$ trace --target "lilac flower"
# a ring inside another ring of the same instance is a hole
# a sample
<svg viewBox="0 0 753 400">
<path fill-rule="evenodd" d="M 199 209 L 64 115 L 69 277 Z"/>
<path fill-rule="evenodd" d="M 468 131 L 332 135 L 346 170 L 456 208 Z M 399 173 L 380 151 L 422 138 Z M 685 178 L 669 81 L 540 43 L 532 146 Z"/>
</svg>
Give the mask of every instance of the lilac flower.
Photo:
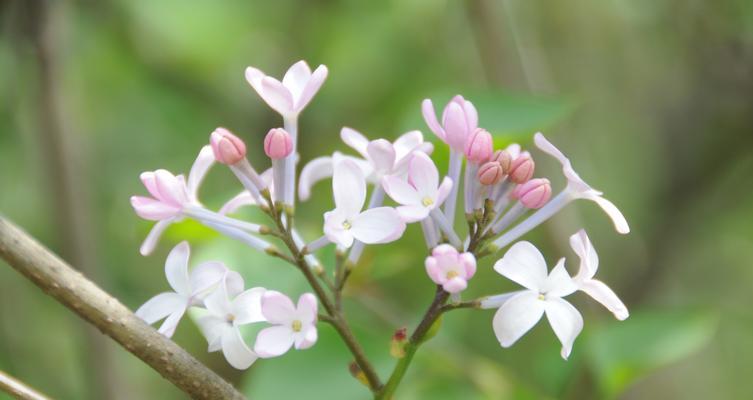
<svg viewBox="0 0 753 400">
<path fill-rule="evenodd" d="M 438 171 L 433 161 L 425 154 L 416 152 L 410 162 L 407 179 L 395 176 L 388 176 L 383 179 L 382 184 L 385 191 L 390 197 L 400 205 L 397 210 L 401 217 L 407 222 L 416 222 L 428 217 L 432 210 L 436 209 L 443 203 L 450 191 L 453 183 L 449 177 L 445 177 L 440 184 Z"/>
<path fill-rule="evenodd" d="M 607 308 L 619 320 L 625 320 L 629 315 L 627 308 L 624 304 L 610 288 L 602 282 L 593 278 L 597 272 L 599 260 L 598 256 L 585 231 L 582 229 L 570 237 L 570 243 L 572 248 L 580 259 L 580 267 L 578 272 L 573 279 L 577 285 L 579 290 L 584 292 Z"/>
<path fill-rule="evenodd" d="M 247 324 L 266 321 L 261 311 L 261 299 L 266 289 L 257 287 L 243 291 L 244 284 L 241 276 L 231 270 L 215 291 L 205 299 L 204 303 L 208 313 L 197 320 L 199 326 L 208 343 L 208 351 L 212 352 L 221 350 L 228 363 L 236 369 L 246 369 L 259 357 L 244 342 L 239 327 Z"/>
<path fill-rule="evenodd" d="M 140 307 L 135 314 L 150 325 L 161 319 L 166 318 L 158 331 L 167 337 L 171 337 L 174 333 L 178 323 L 186 311 L 188 307 L 201 305 L 205 297 L 218 286 L 228 270 L 221 262 L 212 261 L 203 263 L 195 267 L 189 275 L 188 266 L 190 251 L 188 243 L 184 241 L 174 247 L 167 257 L 165 265 L 165 275 L 174 292 L 165 292 L 157 295 L 149 300 Z"/>
<path fill-rule="evenodd" d="M 290 67 L 283 77 L 282 82 L 265 74 L 261 71 L 253 67 L 248 67 L 245 72 L 246 79 L 263 100 L 272 108 L 284 117 L 295 117 L 303 110 L 320 88 L 327 76 L 328 71 L 326 66 L 320 65 L 313 73 L 307 63 L 301 60 Z"/>
<path fill-rule="evenodd" d="M 333 179 L 333 190 L 335 205 L 335 209 L 324 214 L 324 233 L 329 240 L 345 248 L 350 247 L 355 240 L 368 244 L 385 243 L 393 241 L 402 236 L 406 226 L 394 208 L 388 207 L 377 207 L 362 211 L 365 202 L 366 192 L 366 182 L 361 170 L 356 164 L 349 160 L 342 160 L 335 168 Z"/>
<path fill-rule="evenodd" d="M 427 273 L 434 283 L 442 285 L 444 290 L 450 293 L 458 293 L 464 290 L 467 286 L 468 280 L 472 278 L 476 271 L 476 260 L 472 253 L 467 252 L 463 253 L 459 253 L 455 248 L 447 244 L 441 244 L 433 249 L 432 255 L 426 258 L 425 265 Z"/>
<path fill-rule="evenodd" d="M 571 351 L 573 343 L 583 326 L 582 316 L 571 304 L 561 298 L 576 291 L 578 287 L 564 268 L 564 258 L 559 261 L 548 275 L 547 266 L 542 254 L 530 242 L 518 242 L 509 249 L 502 259 L 498 260 L 494 266 L 495 271 L 527 288 L 505 298 L 494 317 L 493 326 L 495 334 L 503 347 L 509 347 L 528 331 L 546 314 L 551 326 L 562 345 L 561 356 L 567 359 Z M 482 303 L 482 307 L 487 308 L 494 304 L 487 299 L 486 304 Z"/>
<path fill-rule="evenodd" d="M 298 350 L 307 349 L 314 345 L 318 337 L 316 325 L 317 321 L 317 299 L 312 293 L 306 293 L 300 296 L 296 307 L 287 296 L 275 291 L 268 291 L 262 296 L 261 307 L 262 314 L 268 322 L 274 325 L 260 331 L 256 339 L 254 350 L 261 358 L 277 357 L 285 353 L 293 346 Z"/>
<path fill-rule="evenodd" d="M 478 127 L 478 115 L 476 110 L 472 103 L 465 100 L 461 95 L 457 95 L 445 106 L 442 116 L 442 121 L 441 126 L 437 119 L 433 104 L 430 99 L 425 99 L 422 104 L 422 113 L 427 124 L 437 137 L 447 144 L 454 150 L 460 153 L 464 153 L 466 148 L 467 140 Z"/>
</svg>

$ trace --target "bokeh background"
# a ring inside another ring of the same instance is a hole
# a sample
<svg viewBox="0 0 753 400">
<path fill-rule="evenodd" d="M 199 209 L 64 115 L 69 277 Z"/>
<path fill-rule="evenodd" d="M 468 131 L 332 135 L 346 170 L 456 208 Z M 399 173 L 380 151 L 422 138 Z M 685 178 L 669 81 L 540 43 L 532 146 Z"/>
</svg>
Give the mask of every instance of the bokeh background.
<svg viewBox="0 0 753 400">
<path fill-rule="evenodd" d="M 550 263 L 566 255 L 572 272 L 576 263 L 566 239 L 579 228 L 586 227 L 601 256 L 600 277 L 616 290 L 632 312 L 624 323 L 581 295 L 572 296 L 587 321 L 569 362 L 560 359 L 558 341 L 543 322 L 511 349 L 500 349 L 491 329 L 492 311 L 459 311 L 446 315 L 441 333 L 421 349 L 397 399 L 668 399 L 749 398 L 753 393 L 753 312 L 750 305 L 753 280 L 753 33 L 753 4 L 748 0 L 569 0 L 400 0 L 216 1 L 142 0 L 76 1 L 4 0 L 0 6 L 0 210 L 133 309 L 165 288 L 163 257 L 179 240 L 190 239 L 195 261 L 219 258 L 244 274 L 248 285 L 275 288 L 296 296 L 307 288 L 294 270 L 190 222 L 172 227 L 153 256 L 141 257 L 137 250 L 151 225 L 133 215 L 128 196 L 144 193 L 138 173 L 162 167 L 184 173 L 215 126 L 226 126 L 248 141 L 252 161 L 261 169 L 266 165 L 260 143 L 267 130 L 282 123 L 245 83 L 242 70 L 251 64 L 277 76 L 298 59 L 329 66 L 330 77 L 300 120 L 302 160 L 347 148 L 337 139 L 341 126 L 351 126 L 373 137 L 391 137 L 416 128 L 435 140 L 420 118 L 420 101 L 427 96 L 442 104 L 454 93 L 463 93 L 481 109 L 480 123 L 492 131 L 500 145 L 515 140 L 530 147 L 532 133 L 541 129 L 572 158 L 580 174 L 622 208 L 633 229 L 629 236 L 616 235 L 606 217 L 591 203 L 577 203 L 527 237 L 541 247 Z M 177 399 L 185 396 L 149 368 L 91 328 L 0 261 L 0 368 L 59 399 Z M 413 327 L 434 293 L 422 265 L 425 254 L 419 227 L 411 226 L 401 242 L 368 249 L 347 290 L 346 307 L 357 333 L 383 376 L 390 370 L 389 339 L 396 327 Z M 348 354 L 328 325 L 320 326 L 321 340 L 313 349 L 259 362 L 243 374 L 230 368 L 218 353 L 206 354 L 206 342 L 192 323 L 185 319 L 173 339 L 254 398 L 367 399 L 367 391 L 347 373 Z M 327 183 L 321 183 L 297 217 L 309 240 L 321 235 L 322 212 L 332 207 Z M 212 171 L 200 196 L 214 208 L 240 190 L 230 173 L 219 166 Z M 469 296 L 492 295 L 515 287 L 491 271 L 488 257 L 472 282 Z M 538 172 L 561 186 L 557 165 L 535 151 Z M 240 216 L 261 219 L 251 209 Z"/>
</svg>

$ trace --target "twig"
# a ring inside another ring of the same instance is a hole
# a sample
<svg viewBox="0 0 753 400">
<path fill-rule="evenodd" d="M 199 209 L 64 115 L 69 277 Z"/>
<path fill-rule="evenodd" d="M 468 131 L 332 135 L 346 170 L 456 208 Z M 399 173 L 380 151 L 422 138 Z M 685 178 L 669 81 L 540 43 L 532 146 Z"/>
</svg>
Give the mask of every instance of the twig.
<svg viewBox="0 0 753 400">
<path fill-rule="evenodd" d="M 136 316 L 116 299 L 112 297 L 86 278 L 5 218 L 0 217 L 0 256 L 4 259 L 15 269 L 51 296 L 120 344 L 127 350 L 142 360 L 194 399 L 243 399 L 246 398 L 230 384 L 217 375 L 172 341 L 163 336 Z"/>
<path fill-rule="evenodd" d="M 20 400 L 49 400 L 50 398 L 42 394 L 28 385 L 0 370 L 0 390 L 1 390 Z"/>
</svg>

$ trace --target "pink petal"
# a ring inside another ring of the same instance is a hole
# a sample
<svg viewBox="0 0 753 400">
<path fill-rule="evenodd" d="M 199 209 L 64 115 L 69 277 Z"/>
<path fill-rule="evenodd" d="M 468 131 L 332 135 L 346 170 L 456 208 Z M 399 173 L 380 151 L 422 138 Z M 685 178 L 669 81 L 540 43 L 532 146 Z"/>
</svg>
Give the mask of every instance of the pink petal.
<svg viewBox="0 0 753 400">
<path fill-rule="evenodd" d="M 327 66 L 320 65 L 313 73 L 300 96 L 295 103 L 296 112 L 301 112 L 307 105 L 313 97 L 319 90 L 326 79 L 328 74 Z"/>
<path fill-rule="evenodd" d="M 247 67 L 245 71 L 245 77 L 248 83 L 252 86 L 259 96 L 263 96 L 263 89 L 261 84 L 262 80 L 266 75 L 261 71 L 253 67 Z"/>
<path fill-rule="evenodd" d="M 447 280 L 445 279 L 446 275 L 441 270 L 438 265 L 437 258 L 430 256 L 425 259 L 425 267 L 427 274 L 434 283 L 438 284 L 442 284 Z"/>
<path fill-rule="evenodd" d="M 417 130 L 413 130 L 415 131 L 410 131 L 402 135 L 396 139 L 393 145 L 394 149 L 395 155 L 396 160 L 400 160 L 408 155 L 418 147 L 423 144 L 423 136 L 421 132 Z"/>
<path fill-rule="evenodd" d="M 292 328 L 287 325 L 279 325 L 266 328 L 260 331 L 257 336 L 254 347 L 254 352 L 263 358 L 268 358 L 280 356 L 289 350 L 294 345 L 294 338 Z"/>
<path fill-rule="evenodd" d="M 437 197 L 435 207 L 442 205 L 450 193 L 452 189 L 453 183 L 450 177 L 445 176 L 442 181 L 437 191 Z"/>
<path fill-rule="evenodd" d="M 159 194 L 158 199 L 169 205 L 180 208 L 188 202 L 188 198 L 185 185 L 181 179 L 168 171 L 161 169 L 155 172 L 156 187 Z"/>
<path fill-rule="evenodd" d="M 468 128 L 468 124 L 462 107 L 458 103 L 452 102 L 448 104 L 446 111 L 446 115 L 443 121 L 443 125 L 445 130 L 445 135 L 446 141 L 449 146 L 457 151 L 462 152 L 465 150 L 466 139 L 469 133 Z"/>
<path fill-rule="evenodd" d="M 311 293 L 303 293 L 299 298 L 297 305 L 297 316 L 303 324 L 315 324 L 317 320 L 318 307 L 317 298 Z"/>
<path fill-rule="evenodd" d="M 432 131 L 437 137 L 446 142 L 444 129 L 442 128 L 437 120 L 436 113 L 432 102 L 429 98 L 422 101 L 422 113 L 425 120 L 427 124 Z"/>
<path fill-rule="evenodd" d="M 261 79 L 261 87 L 264 92 L 260 95 L 270 107 L 282 115 L 287 116 L 294 114 L 293 105 L 293 99 L 290 91 L 277 80 L 268 76 Z"/>
<path fill-rule="evenodd" d="M 357 131 L 351 128 L 345 127 L 341 129 L 340 136 L 344 143 L 355 150 L 365 158 L 368 157 L 367 148 L 369 141 L 364 135 Z"/>
<path fill-rule="evenodd" d="M 311 71 L 308 65 L 305 61 L 301 60 L 292 65 L 285 74 L 282 80 L 282 84 L 291 92 L 293 98 L 295 99 L 299 98 L 304 89 L 311 77 Z"/>
<path fill-rule="evenodd" d="M 444 283 L 443 288 L 446 291 L 450 293 L 459 293 L 467 288 L 467 281 L 459 276 L 455 277 Z"/>
<path fill-rule="evenodd" d="M 364 243 L 369 244 L 385 243 L 393 241 L 401 237 L 406 227 L 405 223 L 395 209 L 390 207 L 377 207 L 365 211 L 357 216 L 352 222 L 352 226 L 351 231 L 354 238 Z"/>
<path fill-rule="evenodd" d="M 198 192 L 199 187 L 209 169 L 215 163 L 215 158 L 211 146 L 207 145 L 202 148 L 192 166 L 188 176 L 187 185 L 187 189 L 189 194 L 193 200 L 197 200 Z"/>
<path fill-rule="evenodd" d="M 316 342 L 318 338 L 318 334 L 316 326 L 310 326 L 302 332 L 295 334 L 294 344 L 296 349 L 301 350 L 307 349 L 313 346 Z"/>
<path fill-rule="evenodd" d="M 464 100 L 462 106 L 467 122 L 467 126 L 468 132 L 473 132 L 478 126 L 478 114 L 476 109 L 474 105 L 470 101 Z"/>
<path fill-rule="evenodd" d="M 384 139 L 378 139 L 369 143 L 367 147 L 368 158 L 372 163 L 376 171 L 383 173 L 390 173 L 395 165 L 396 155 L 393 145 L 388 141 Z"/>
<path fill-rule="evenodd" d="M 263 315 L 267 321 L 273 324 L 289 324 L 295 316 L 296 309 L 292 301 L 286 296 L 278 291 L 268 290 L 263 295 L 261 299 L 261 310 Z"/>
<path fill-rule="evenodd" d="M 410 162 L 409 173 L 409 182 L 415 187 L 420 199 L 427 197 L 436 200 L 439 181 L 439 177 L 437 169 L 433 161 L 425 153 L 415 152 Z"/>
<path fill-rule="evenodd" d="M 155 174 L 151 171 L 147 172 L 140 173 L 140 179 L 150 194 L 155 198 L 159 198 L 159 192 L 156 185 Z"/>
<path fill-rule="evenodd" d="M 465 273 L 465 277 L 467 280 L 472 278 L 475 274 L 477 265 L 476 260 L 472 253 L 463 253 L 459 255 L 459 259 L 464 269 Z"/>
<path fill-rule="evenodd" d="M 180 208 L 175 207 L 154 199 L 140 196 L 131 196 L 131 204 L 138 216 L 144 219 L 158 221 L 174 217 L 180 213 Z"/>
<path fill-rule="evenodd" d="M 421 203 L 421 199 L 415 188 L 404 179 L 396 176 L 387 176 L 383 178 L 382 183 L 383 188 L 390 198 L 391 198 L 396 202 L 403 205 L 418 205 Z"/>
</svg>

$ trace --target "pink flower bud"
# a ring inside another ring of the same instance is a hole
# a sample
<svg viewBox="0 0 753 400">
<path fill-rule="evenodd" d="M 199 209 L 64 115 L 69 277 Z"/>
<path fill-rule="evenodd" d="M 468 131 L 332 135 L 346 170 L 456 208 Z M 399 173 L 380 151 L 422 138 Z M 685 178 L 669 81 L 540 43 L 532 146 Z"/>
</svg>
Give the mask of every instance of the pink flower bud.
<svg viewBox="0 0 753 400">
<path fill-rule="evenodd" d="M 246 154 L 246 147 L 243 141 L 228 130 L 224 128 L 217 128 L 210 136 L 210 143 L 216 160 L 222 164 L 233 165 L 245 158 Z"/>
<path fill-rule="evenodd" d="M 477 178 L 481 184 L 486 185 L 494 185 L 500 182 L 505 175 L 503 169 L 502 165 L 498 162 L 493 160 L 483 164 L 479 169 L 477 174 Z"/>
<path fill-rule="evenodd" d="M 511 168 L 512 160 L 512 155 L 506 150 L 498 150 L 494 152 L 491 161 L 495 161 L 500 164 L 505 174 L 508 174 Z"/>
<path fill-rule="evenodd" d="M 286 157 L 293 151 L 292 140 L 290 134 L 282 128 L 274 128 L 269 131 L 264 140 L 264 150 L 267 156 L 273 159 L 281 159 Z"/>
<path fill-rule="evenodd" d="M 513 190 L 512 195 L 513 197 L 518 199 L 525 207 L 532 209 L 538 209 L 548 202 L 552 194 L 551 187 L 549 180 L 544 178 L 532 179 L 523 184 L 519 185 Z"/>
<path fill-rule="evenodd" d="M 533 159 L 526 153 L 524 153 L 512 161 L 508 175 L 510 180 L 515 183 L 520 184 L 527 182 L 532 176 L 534 172 L 535 166 Z"/>
<path fill-rule="evenodd" d="M 493 151 L 493 140 L 491 134 L 487 131 L 478 127 L 468 139 L 466 143 L 465 153 L 468 160 L 476 164 L 480 164 L 486 162 L 491 158 Z"/>
</svg>

